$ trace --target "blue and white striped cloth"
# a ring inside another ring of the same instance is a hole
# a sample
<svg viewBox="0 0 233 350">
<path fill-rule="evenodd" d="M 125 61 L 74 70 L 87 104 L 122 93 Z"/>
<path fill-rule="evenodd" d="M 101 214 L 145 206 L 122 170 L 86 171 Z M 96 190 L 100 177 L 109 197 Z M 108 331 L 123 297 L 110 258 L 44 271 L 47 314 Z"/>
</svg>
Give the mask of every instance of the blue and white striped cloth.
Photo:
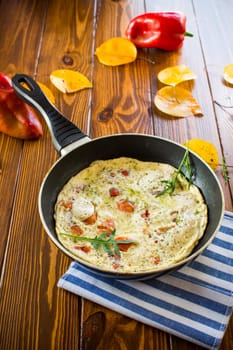
<svg viewBox="0 0 233 350">
<path fill-rule="evenodd" d="M 210 349 L 215 349 L 219 348 L 233 310 L 233 213 L 226 212 L 220 229 L 210 246 L 195 260 L 178 270 L 162 276 L 145 281 L 135 281 L 115 280 L 101 276 L 84 268 L 76 262 L 72 262 L 68 270 L 58 281 L 58 286 L 129 317 Z"/>
</svg>

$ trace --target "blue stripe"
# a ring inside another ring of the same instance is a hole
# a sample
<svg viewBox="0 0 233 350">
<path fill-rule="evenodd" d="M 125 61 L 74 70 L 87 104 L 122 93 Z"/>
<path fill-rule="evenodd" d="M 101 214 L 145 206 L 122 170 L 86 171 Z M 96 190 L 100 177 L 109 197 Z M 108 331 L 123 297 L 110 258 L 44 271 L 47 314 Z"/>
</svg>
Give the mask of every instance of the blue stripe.
<svg viewBox="0 0 233 350">
<path fill-rule="evenodd" d="M 126 284 L 118 280 L 110 280 L 102 276 L 96 276 L 96 274 L 88 271 L 88 275 L 94 278 L 98 277 L 98 279 L 107 284 L 136 297 L 138 300 L 142 300 L 151 304 L 170 311 L 172 310 L 172 312 L 196 321 L 209 326 L 211 322 L 211 327 L 217 329 L 221 326 L 221 324 L 205 316 L 197 314 L 191 310 L 187 310 L 179 306 L 172 304 L 172 302 L 167 302 L 149 294 L 139 290 L 135 287 L 133 282 L 131 280 L 131 285 Z M 192 298 L 193 294 L 186 292 L 182 290 L 161 282 L 157 280 L 147 281 L 147 284 L 155 288 L 158 288 L 176 296 L 182 297 L 194 303 L 195 302 Z M 213 305 L 210 304 L 212 303 L 209 299 L 209 307 L 217 312 L 225 314 L 227 307 L 219 303 L 215 303 L 215 309 Z M 208 306 L 207 302 L 208 300 L 207 298 L 203 298 L 203 305 Z M 196 302 L 199 305 L 201 297 L 195 296 Z M 193 306 L 195 307 L 195 303 Z M 172 301 L 172 295 L 171 296 Z"/>
<path fill-rule="evenodd" d="M 223 233 L 227 234 L 231 236 L 233 236 L 233 227 L 222 225 L 219 231 Z M 233 223 L 233 220 L 230 221 Z"/>
<path fill-rule="evenodd" d="M 187 291 L 181 288 L 176 287 L 171 284 L 157 280 L 151 280 L 144 282 L 144 283 L 162 291 L 171 294 L 171 299 L 173 295 L 174 296 L 175 296 L 188 301 L 194 304 L 196 304 L 200 306 L 205 307 L 218 313 L 225 314 L 226 312 L 226 304 L 221 303 L 215 300 L 210 299 L 200 295 L 195 294 L 190 291 Z M 180 283 L 180 284 L 182 288 L 182 283 Z"/>
<path fill-rule="evenodd" d="M 233 258 L 231 258 L 210 250 L 211 249 L 205 249 L 205 250 L 202 254 L 202 255 L 214 260 L 222 263 L 226 265 L 233 266 Z"/>
<path fill-rule="evenodd" d="M 229 211 L 225 211 L 224 214 L 224 218 L 228 218 L 229 221 L 233 222 L 233 213 Z"/>
<path fill-rule="evenodd" d="M 232 254 L 233 244 L 229 243 L 231 242 L 225 241 L 217 237 L 215 237 L 213 241 L 213 244 L 220 247 L 230 251 L 228 252 Z"/>
<path fill-rule="evenodd" d="M 181 272 L 183 270 L 177 270 L 179 271 L 175 271 L 173 275 L 178 278 L 182 280 L 182 279 L 184 280 L 192 283 L 198 285 L 208 288 L 217 292 L 224 295 L 228 296 L 232 296 L 232 291 L 228 289 L 221 287 L 215 285 L 217 284 L 208 283 L 208 282 L 186 274 Z"/>
<path fill-rule="evenodd" d="M 79 286 L 84 289 L 89 290 L 90 292 L 108 300 L 113 303 L 133 312 L 145 318 L 149 321 L 151 320 L 161 326 L 168 328 L 172 331 L 174 331 L 187 336 L 209 346 L 216 346 L 216 344 L 220 344 L 220 339 L 214 337 L 189 326 L 173 320 L 169 319 L 164 316 L 145 309 L 142 307 L 130 301 L 111 293 L 108 291 L 81 279 L 75 276 L 69 275 L 68 279 L 66 278 L 69 282 Z M 211 324 L 208 325 L 211 327 Z M 222 328 L 222 326 L 219 327 Z"/>
<path fill-rule="evenodd" d="M 219 270 L 212 267 L 206 265 L 197 261 L 198 260 L 193 260 L 190 264 L 189 262 L 189 267 L 190 267 L 201 272 L 215 277 L 221 280 L 224 280 L 228 282 L 233 282 L 233 275 Z"/>
<path fill-rule="evenodd" d="M 155 323 L 163 331 L 165 327 L 172 332 L 177 335 L 183 336 L 207 346 L 209 348 L 216 349 L 220 346 L 221 340 L 201 331 L 204 324 L 213 329 L 221 331 L 223 336 L 226 326 L 226 317 L 230 316 L 232 309 L 228 304 L 233 295 L 233 291 L 227 288 L 220 287 L 211 282 L 211 275 L 224 281 L 233 282 L 233 274 L 223 272 L 218 269 L 218 262 L 233 267 L 233 244 L 227 241 L 227 235 L 225 241 L 217 236 L 212 243 L 217 247 L 225 248 L 230 253 L 225 256 L 217 252 L 213 252 L 207 248 L 202 254 L 210 259 L 214 262 L 208 266 L 200 262 L 198 258 L 187 265 L 192 269 L 205 273 L 209 279 L 210 283 L 197 277 L 193 277 L 191 272 L 188 274 L 183 273 L 181 268 L 170 273 L 173 277 L 178 279 L 178 287 L 172 286 L 166 278 L 148 280 L 139 283 L 146 285 L 149 285 L 154 288 L 153 295 L 138 290 L 134 281 L 127 282 L 108 278 L 86 268 L 74 262 L 70 265 L 75 269 L 86 274 L 83 278 L 73 276 L 67 272 L 61 279 L 67 280 L 77 288 L 77 295 L 79 287 L 91 292 L 97 297 L 96 302 L 101 302 L 100 297 L 106 300 L 106 307 L 109 302 L 116 305 L 120 305 L 131 313 L 132 318 L 140 320 L 140 316 L 146 319 L 148 324 Z M 192 293 L 192 286 L 189 291 L 182 290 L 182 280 L 187 281 L 195 285 L 204 287 L 226 296 L 226 305 L 203 296 Z M 208 315 L 199 315 L 195 313 L 195 305 L 200 305 L 216 312 L 223 316 L 223 323 L 208 318 Z M 233 223 L 232 213 L 225 213 L 224 218 L 224 222 L 219 231 L 232 237 L 233 233 L 233 227 L 230 227 Z M 150 309 L 149 304 L 157 306 L 173 313 L 170 318 L 166 317 L 162 310 L 158 313 L 146 309 L 139 304 L 142 300 L 148 303 L 148 308 Z M 173 295 L 194 304 L 190 307 L 191 311 L 184 309 L 181 301 L 181 306 L 172 305 Z M 104 288 L 98 287 L 94 281 L 102 281 L 110 286 L 114 287 L 120 291 L 127 293 L 125 298 L 118 295 L 118 292 L 112 293 L 108 287 Z M 176 321 L 176 314 L 197 322 L 197 326 L 193 328 L 184 320 L 185 325 L 180 322 Z M 163 296 L 159 299 L 156 289 L 171 295 L 171 302 L 163 301 Z M 136 298 L 135 304 L 132 302 L 131 295 Z M 94 279 L 88 283 L 88 276 Z M 70 289 L 64 283 L 63 288 Z"/>
</svg>

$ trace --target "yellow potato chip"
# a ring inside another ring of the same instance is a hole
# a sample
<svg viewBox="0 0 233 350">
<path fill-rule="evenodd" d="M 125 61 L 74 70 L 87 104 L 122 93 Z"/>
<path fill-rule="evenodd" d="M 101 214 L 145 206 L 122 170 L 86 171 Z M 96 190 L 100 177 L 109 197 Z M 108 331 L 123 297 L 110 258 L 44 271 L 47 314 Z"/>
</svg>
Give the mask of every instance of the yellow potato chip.
<svg viewBox="0 0 233 350">
<path fill-rule="evenodd" d="M 52 104 L 55 104 L 55 98 L 51 90 L 45 85 L 44 84 L 37 81 L 37 85 L 38 84 L 45 95 Z"/>
<path fill-rule="evenodd" d="M 91 82 L 82 74 L 79 72 L 71 70 L 61 69 L 60 70 L 56 70 L 54 71 L 50 74 L 50 78 L 51 82 L 55 85 L 57 89 L 64 93 L 71 93 L 87 88 L 91 88 L 92 86 Z"/>
<path fill-rule="evenodd" d="M 41 89 L 44 94 L 52 104 L 55 104 L 55 98 L 51 90 L 45 85 L 44 84 L 37 81 L 37 83 Z M 29 90 L 29 88 L 26 83 L 22 83 L 22 85 L 25 89 Z"/>
<path fill-rule="evenodd" d="M 98 58 L 99 61 L 103 64 L 109 66 L 116 66 L 126 64 L 132 62 L 136 59 L 137 55 L 137 50 L 135 45 L 129 40 L 125 38 L 121 37 L 116 37 L 110 39 L 106 41 L 102 44 L 96 49 L 95 54 Z"/>
<path fill-rule="evenodd" d="M 226 81 L 231 84 L 233 84 L 233 64 L 229 64 L 225 66 L 224 69 L 224 76 L 223 74 L 225 81 Z"/>
<path fill-rule="evenodd" d="M 175 86 L 180 83 L 188 80 L 192 80 L 196 78 L 196 76 L 189 68 L 184 65 L 176 65 L 178 66 L 169 67 L 164 69 L 158 73 L 158 77 L 159 81 L 167 85 Z"/>
<path fill-rule="evenodd" d="M 192 139 L 185 142 L 184 145 L 185 146 L 192 151 L 199 155 L 205 162 L 209 164 L 211 168 L 215 171 L 218 167 L 219 163 L 218 153 L 216 148 L 213 144 L 208 141 L 200 139 Z"/>
<path fill-rule="evenodd" d="M 179 87 L 166 86 L 158 91 L 155 97 L 154 102 L 157 108 L 164 113 L 174 117 L 187 117 L 192 115 L 197 116 L 195 115 L 201 116 L 202 114 L 201 108 L 190 92 L 186 89 Z"/>
</svg>

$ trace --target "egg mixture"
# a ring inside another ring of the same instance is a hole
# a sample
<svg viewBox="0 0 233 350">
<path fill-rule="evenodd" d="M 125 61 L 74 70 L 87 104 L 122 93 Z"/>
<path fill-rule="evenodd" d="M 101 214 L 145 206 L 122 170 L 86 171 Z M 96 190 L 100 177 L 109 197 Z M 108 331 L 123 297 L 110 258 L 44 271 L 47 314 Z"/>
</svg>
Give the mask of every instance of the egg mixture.
<svg viewBox="0 0 233 350">
<path fill-rule="evenodd" d="M 189 183 L 183 175 L 179 174 L 175 189 L 173 194 L 163 193 L 167 182 L 172 181 L 176 173 L 176 169 L 172 165 L 155 162 L 147 162 L 125 157 L 113 159 L 96 161 L 70 179 L 60 192 L 57 199 L 54 216 L 57 236 L 61 243 L 75 256 L 81 261 L 85 261 L 102 270 L 132 273 L 161 269 L 169 267 L 188 256 L 204 233 L 208 219 L 207 206 L 199 189 L 194 185 Z"/>
</svg>

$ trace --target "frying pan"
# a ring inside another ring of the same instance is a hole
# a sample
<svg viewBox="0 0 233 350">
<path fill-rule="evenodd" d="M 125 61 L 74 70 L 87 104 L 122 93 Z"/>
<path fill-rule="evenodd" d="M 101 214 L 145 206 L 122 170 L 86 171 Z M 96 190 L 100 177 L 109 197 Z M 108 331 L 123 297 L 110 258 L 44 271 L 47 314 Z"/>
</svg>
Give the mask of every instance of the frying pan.
<svg viewBox="0 0 233 350">
<path fill-rule="evenodd" d="M 219 182 L 215 174 L 209 166 L 199 157 L 194 153 L 190 151 L 192 165 L 195 172 L 195 178 L 193 182 L 201 191 L 208 207 L 208 223 L 204 234 L 190 255 L 182 261 L 178 262 L 171 266 L 158 270 L 152 270 L 144 272 L 126 273 L 107 271 L 99 267 L 94 266 L 86 262 L 75 256 L 60 243 L 55 232 L 54 213 L 54 207 L 58 194 L 70 178 L 96 160 L 103 160 L 115 158 L 123 156 L 130 157 L 145 161 L 152 161 L 168 163 L 177 168 L 184 155 L 186 148 L 179 144 L 164 138 L 142 134 L 119 134 L 101 137 L 92 140 L 58 111 L 47 99 L 35 81 L 29 76 L 22 74 L 17 74 L 12 79 L 12 85 L 18 95 L 26 102 L 38 110 L 44 118 L 47 124 L 51 134 L 53 143 L 57 151 L 61 156 L 52 167 L 45 177 L 41 186 L 39 194 L 39 212 L 42 223 L 46 231 L 50 238 L 60 250 L 79 263 L 86 269 L 93 270 L 105 276 L 121 279 L 146 279 L 160 275 L 172 269 L 175 269 L 189 262 L 196 257 L 211 243 L 221 224 L 224 212 L 224 196 Z"/>
</svg>

